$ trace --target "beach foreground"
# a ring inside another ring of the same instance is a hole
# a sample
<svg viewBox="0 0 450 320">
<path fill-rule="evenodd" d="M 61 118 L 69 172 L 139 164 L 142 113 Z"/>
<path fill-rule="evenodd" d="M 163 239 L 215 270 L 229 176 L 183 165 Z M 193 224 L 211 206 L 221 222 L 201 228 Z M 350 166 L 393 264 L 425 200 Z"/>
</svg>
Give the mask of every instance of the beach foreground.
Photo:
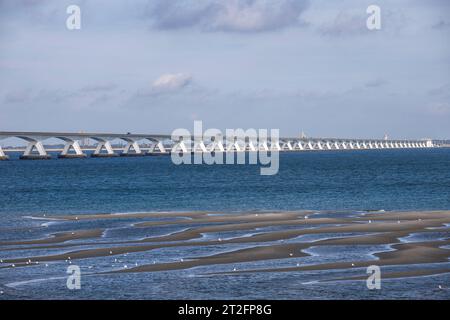
<svg viewBox="0 0 450 320">
<path fill-rule="evenodd" d="M 390 212 L 379 211 L 369 212 L 282 211 L 278 212 L 218 213 L 206 212 L 173 212 L 116 214 L 28 216 L 30 227 L 26 229 L 7 230 L 0 241 L 0 283 L 3 293 L 0 298 L 11 298 L 36 297 L 30 287 L 40 287 L 42 299 L 52 297 L 64 288 L 66 278 L 65 269 L 70 265 L 79 265 L 86 283 L 101 285 L 103 278 L 113 282 L 124 276 L 131 277 L 136 281 L 145 281 L 158 274 L 170 274 L 171 279 L 193 277 L 208 279 L 217 286 L 217 280 L 239 278 L 248 275 L 258 275 L 258 279 L 291 274 L 302 277 L 302 284 L 337 286 L 356 285 L 363 289 L 368 276 L 366 268 L 373 265 L 380 266 L 382 279 L 412 279 L 415 286 L 425 279 L 430 289 L 437 290 L 437 297 L 450 297 L 448 285 L 445 280 L 450 272 L 450 211 Z M 141 293 L 140 298 L 157 298 L 157 296 Z M 382 294 L 375 296 L 371 298 L 389 297 Z M 159 299 L 172 298 L 160 294 Z M 337 293 L 336 298 L 346 297 Z M 281 294 L 279 298 L 291 298 Z M 47 290 L 41 287 L 46 282 Z"/>
</svg>

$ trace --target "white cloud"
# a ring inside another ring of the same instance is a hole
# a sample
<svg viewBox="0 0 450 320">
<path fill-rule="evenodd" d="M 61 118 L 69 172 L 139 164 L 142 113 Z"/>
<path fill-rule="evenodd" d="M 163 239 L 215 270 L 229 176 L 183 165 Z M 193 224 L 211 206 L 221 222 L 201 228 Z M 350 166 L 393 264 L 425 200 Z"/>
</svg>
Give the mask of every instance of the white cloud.
<svg viewBox="0 0 450 320">
<path fill-rule="evenodd" d="M 169 74 L 164 74 L 154 81 L 152 85 L 152 89 L 154 93 L 168 92 L 177 91 L 182 88 L 190 84 L 192 80 L 192 76 L 188 74 L 182 73 L 171 74 L 167 73 Z"/>
</svg>

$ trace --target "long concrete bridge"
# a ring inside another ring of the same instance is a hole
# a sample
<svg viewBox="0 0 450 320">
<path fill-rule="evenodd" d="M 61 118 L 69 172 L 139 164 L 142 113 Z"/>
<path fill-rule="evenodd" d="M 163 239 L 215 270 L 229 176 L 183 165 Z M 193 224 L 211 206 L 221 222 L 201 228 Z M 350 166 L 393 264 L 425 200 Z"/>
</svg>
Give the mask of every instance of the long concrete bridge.
<svg viewBox="0 0 450 320">
<path fill-rule="evenodd" d="M 390 149 L 431 148 L 436 147 L 431 140 L 402 140 L 380 139 L 349 139 L 331 138 L 281 137 L 276 140 L 246 137 L 242 138 L 236 137 L 232 138 L 219 136 L 208 139 L 199 138 L 192 136 L 188 139 L 173 140 L 171 135 L 147 134 L 92 133 L 37 132 L 0 132 L 0 141 L 9 138 L 18 138 L 24 140 L 27 144 L 20 159 L 50 159 L 51 157 L 43 142 L 49 139 L 58 139 L 64 143 L 64 147 L 59 152 L 58 158 L 82 158 L 87 157 L 86 151 L 90 148 L 84 146 L 81 142 L 87 139 L 92 139 L 96 143 L 90 156 L 95 157 L 136 156 L 168 154 L 172 152 L 240 152 L 265 151 L 282 151 L 343 150 Z M 0 160 L 8 159 L 7 153 L 13 151 L 9 149 L 2 149 L 0 144 Z M 111 143 L 114 140 L 121 140 L 126 146 L 114 149 Z"/>
</svg>

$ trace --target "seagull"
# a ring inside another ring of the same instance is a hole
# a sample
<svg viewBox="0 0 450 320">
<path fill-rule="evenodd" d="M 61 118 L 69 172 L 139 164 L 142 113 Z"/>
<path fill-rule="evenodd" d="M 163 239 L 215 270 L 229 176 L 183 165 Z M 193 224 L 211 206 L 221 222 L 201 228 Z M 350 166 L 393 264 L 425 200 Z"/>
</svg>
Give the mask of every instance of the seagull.
<svg viewBox="0 0 450 320">
<path fill-rule="evenodd" d="M 127 265 L 124 265 L 124 268 L 127 269 Z"/>
<path fill-rule="evenodd" d="M 109 250 L 109 254 L 112 254 L 114 252 L 110 251 Z"/>
<path fill-rule="evenodd" d="M 136 268 L 138 265 L 137 261 L 135 264 Z"/>
<path fill-rule="evenodd" d="M 370 220 L 367 222 L 372 223 L 372 221 Z"/>
<path fill-rule="evenodd" d="M 233 268 L 233 271 L 237 271 L 237 269 L 235 268 Z"/>
<path fill-rule="evenodd" d="M 180 260 L 182 263 L 184 261 L 182 257 Z"/>
<path fill-rule="evenodd" d="M 290 254 L 288 255 L 292 257 L 293 255 L 293 253 L 288 253 Z"/>
<path fill-rule="evenodd" d="M 218 241 L 221 242 L 223 240 L 220 238 L 218 238 Z"/>
<path fill-rule="evenodd" d="M 355 265 L 354 263 L 351 264 L 353 268 Z"/>
<path fill-rule="evenodd" d="M 12 264 L 12 267 L 15 267 L 15 264 Z"/>
<path fill-rule="evenodd" d="M 400 221 L 400 220 L 398 220 L 397 222 L 399 225 Z"/>
<path fill-rule="evenodd" d="M 48 267 L 50 265 L 46 264 L 45 263 L 45 267 Z"/>
<path fill-rule="evenodd" d="M 439 289 L 443 289 L 443 288 L 440 284 L 438 287 Z"/>
<path fill-rule="evenodd" d="M 304 219 L 308 219 L 308 218 L 307 214 L 304 218 Z"/>
<path fill-rule="evenodd" d="M 295 265 L 298 267 L 301 265 L 298 263 Z"/>
<path fill-rule="evenodd" d="M 78 217 L 75 217 L 75 220 L 78 220 Z"/>
<path fill-rule="evenodd" d="M 3 294 L 5 292 L 1 291 L 0 290 L 0 294 Z"/>
<path fill-rule="evenodd" d="M 0 259 L 0 263 L 3 263 L 3 261 L 4 260 Z"/>
</svg>

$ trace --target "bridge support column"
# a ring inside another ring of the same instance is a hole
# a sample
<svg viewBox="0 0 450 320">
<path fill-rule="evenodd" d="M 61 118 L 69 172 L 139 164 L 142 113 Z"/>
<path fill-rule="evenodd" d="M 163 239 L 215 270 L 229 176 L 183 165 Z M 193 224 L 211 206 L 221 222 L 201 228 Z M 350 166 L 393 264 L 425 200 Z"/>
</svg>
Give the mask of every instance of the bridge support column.
<svg viewBox="0 0 450 320">
<path fill-rule="evenodd" d="M 253 152 L 257 151 L 257 147 L 256 149 L 254 142 L 250 140 L 251 141 L 248 141 L 246 148 L 246 150 Z"/>
<path fill-rule="evenodd" d="M 7 160 L 9 158 L 4 152 L 0 144 L 0 160 Z"/>
<path fill-rule="evenodd" d="M 277 142 L 271 142 L 271 148 L 269 149 L 277 151 L 281 151 L 282 148 L 281 147 L 279 143 L 279 141 L 275 141 Z"/>
<path fill-rule="evenodd" d="M 98 142 L 97 146 L 94 152 L 91 156 L 92 157 L 115 157 L 119 156 L 118 154 L 114 153 L 110 141 L 102 140 L 97 140 Z M 106 150 L 106 153 L 102 153 L 103 148 L 104 149 Z"/>
<path fill-rule="evenodd" d="M 293 151 L 294 149 L 290 141 L 288 141 L 285 145 L 288 149 L 289 151 Z"/>
<path fill-rule="evenodd" d="M 183 153 L 183 154 L 188 152 L 186 145 L 183 140 L 182 140 L 173 145 L 171 152 L 176 152 L 181 153 L 179 152 Z"/>
<path fill-rule="evenodd" d="M 87 156 L 82 151 L 78 141 L 67 141 L 61 154 L 57 156 L 59 157 L 57 158 L 84 158 Z M 73 149 L 75 153 L 73 154 L 69 153 L 71 149 Z"/>
<path fill-rule="evenodd" d="M 203 141 L 199 141 L 201 142 L 194 142 L 193 148 L 193 152 L 200 152 L 204 153 L 207 152 L 207 149 Z M 201 148 L 200 149 L 200 150 L 197 149 Z"/>
<path fill-rule="evenodd" d="M 155 145 L 154 143 L 152 147 L 149 151 L 144 154 L 150 156 L 161 155 L 168 155 L 169 153 L 164 146 L 164 144 L 160 141 L 158 141 Z M 154 151 L 158 148 L 159 150 L 159 152 Z"/>
<path fill-rule="evenodd" d="M 334 145 L 335 149 L 338 150 L 340 149 L 339 143 L 336 141 L 335 140 Z"/>
<path fill-rule="evenodd" d="M 135 141 L 127 141 L 127 143 L 124 149 L 120 155 L 121 156 L 127 157 L 136 156 L 144 156 L 144 154 L 141 150 L 139 144 Z M 131 152 L 129 151 L 134 150 L 134 152 Z"/>
<path fill-rule="evenodd" d="M 41 141 L 33 140 L 29 140 L 29 142 L 26 148 L 24 153 L 20 158 L 20 159 L 27 160 L 44 160 L 51 159 L 51 156 L 47 154 L 47 153 Z M 37 153 L 33 153 L 36 149 Z"/>
<path fill-rule="evenodd" d="M 212 144 L 210 148 L 210 152 L 217 152 L 215 151 L 221 152 L 225 152 L 225 149 L 222 143 L 223 142 L 219 140 L 215 140 Z M 256 151 L 258 150 L 253 150 Z"/>
<path fill-rule="evenodd" d="M 269 151 L 269 147 L 268 146 L 267 141 L 260 141 L 258 147 L 259 150 L 262 151 Z"/>
</svg>

